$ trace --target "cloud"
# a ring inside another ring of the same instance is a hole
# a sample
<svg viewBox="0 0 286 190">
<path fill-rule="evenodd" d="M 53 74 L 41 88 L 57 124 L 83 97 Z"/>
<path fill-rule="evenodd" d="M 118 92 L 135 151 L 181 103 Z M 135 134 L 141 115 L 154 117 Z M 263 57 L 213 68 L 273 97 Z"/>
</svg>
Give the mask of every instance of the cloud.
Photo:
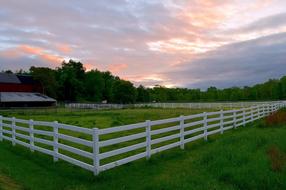
<svg viewBox="0 0 286 190">
<path fill-rule="evenodd" d="M 61 63 L 64 59 L 64 58 L 54 54 L 50 53 L 49 51 L 42 48 L 30 46 L 28 45 L 20 45 L 15 47 L 6 49 L 6 50 L 0 52 L 1 57 L 5 57 L 7 59 L 13 59 L 17 58 L 20 60 L 21 57 L 26 57 L 39 58 L 46 62 L 50 63 L 50 65 Z M 25 68 L 27 67 L 22 67 Z"/>
<path fill-rule="evenodd" d="M 119 64 L 121 63 L 117 64 L 111 64 L 108 66 L 108 70 L 112 72 L 112 73 L 117 75 L 128 67 L 128 65 L 123 63 Z"/>
<path fill-rule="evenodd" d="M 68 54 L 72 52 L 72 47 L 67 44 L 57 44 L 56 47 L 59 51 L 63 53 Z"/>
<path fill-rule="evenodd" d="M 248 49 L 254 53 L 244 52 L 250 57 L 246 60 L 245 56 L 240 50 L 246 47 L 236 47 L 235 43 L 283 32 L 280 28 L 284 26 L 283 21 L 286 3 L 282 1 L 274 0 L 239 1 L 221 0 L 214 1 L 208 0 L 183 0 L 179 1 L 171 0 L 154 0 L 150 1 L 140 0 L 133 1 L 125 0 L 108 1 L 102 0 L 87 0 L 83 1 L 71 0 L 65 0 L 54 2 L 46 0 L 11 0 L 1 1 L 0 14 L 0 65 L 4 68 L 17 69 L 22 68 L 27 70 L 32 63 L 36 66 L 45 65 L 52 67 L 59 66 L 63 59 L 71 58 L 82 61 L 87 69 L 110 70 L 121 77 L 127 79 L 150 86 L 157 84 L 182 86 L 205 85 L 207 79 L 215 79 L 211 76 L 221 70 L 236 68 L 230 64 L 220 64 L 224 62 L 228 62 L 235 58 L 234 64 L 244 65 L 237 60 L 245 60 L 250 64 L 250 60 L 255 65 L 260 56 L 265 55 L 258 51 L 252 51 L 261 46 L 254 41 L 248 41 L 253 47 Z M 269 64 L 276 61 L 278 57 L 272 57 L 267 59 L 270 63 L 252 69 L 261 72 L 268 72 Z M 171 77 L 176 75 L 176 69 L 184 69 L 183 76 Z M 199 77 L 196 72 L 206 73 L 206 70 L 212 69 L 205 76 Z M 259 77 L 254 77 L 249 84 L 259 80 Z M 225 86 L 235 84 L 226 82 L 219 86 Z M 241 73 L 242 77 L 250 70 L 246 69 Z M 260 29 L 272 31 L 261 33 Z M 218 84 L 223 80 L 216 79 Z M 273 44 L 270 40 L 268 43 Z"/>
<path fill-rule="evenodd" d="M 259 32 L 262 30 L 276 30 L 282 27 L 286 27 L 286 21 L 285 23 L 286 17 L 286 12 L 282 12 L 284 13 L 281 13 L 273 15 L 267 17 L 261 18 L 247 25 L 242 27 L 235 30 L 231 30 L 228 32 L 243 33 Z"/>
<path fill-rule="evenodd" d="M 276 78 L 285 75 L 286 65 L 286 32 L 278 34 L 247 41 L 224 46 L 201 56 L 191 62 L 178 66 L 172 71 L 163 73 L 169 81 L 175 81 L 179 84 L 184 84 L 189 87 L 195 88 L 199 87 L 206 88 L 210 86 L 216 86 L 223 88 L 233 86 L 239 86 L 250 85 L 267 80 L 270 78 Z"/>
</svg>

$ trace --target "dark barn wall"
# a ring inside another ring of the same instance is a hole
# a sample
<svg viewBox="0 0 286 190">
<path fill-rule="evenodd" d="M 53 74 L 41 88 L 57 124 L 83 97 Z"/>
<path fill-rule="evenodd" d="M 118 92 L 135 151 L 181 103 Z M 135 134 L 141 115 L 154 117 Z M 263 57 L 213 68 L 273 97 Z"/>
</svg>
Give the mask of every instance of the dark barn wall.
<svg viewBox="0 0 286 190">
<path fill-rule="evenodd" d="M 56 103 L 54 102 L 4 102 L 6 103 L 2 102 L 2 104 L 0 101 L 0 107 L 5 108 L 12 108 L 29 107 L 47 107 L 56 106 Z"/>
<path fill-rule="evenodd" d="M 43 89 L 42 89 L 41 85 L 35 84 L 12 84 L 0 83 L 0 92 L 36 92 L 43 93 Z"/>
</svg>

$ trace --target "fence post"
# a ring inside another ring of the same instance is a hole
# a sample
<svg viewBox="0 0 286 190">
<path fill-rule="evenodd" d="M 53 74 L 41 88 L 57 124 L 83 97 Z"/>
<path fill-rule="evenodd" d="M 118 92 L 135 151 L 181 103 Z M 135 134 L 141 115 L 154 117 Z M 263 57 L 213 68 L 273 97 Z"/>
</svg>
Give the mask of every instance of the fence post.
<svg viewBox="0 0 286 190">
<path fill-rule="evenodd" d="M 98 175 L 100 172 L 100 167 L 99 150 L 99 132 L 98 128 L 93 128 L 92 136 L 93 140 L 93 159 L 94 175 Z"/>
<path fill-rule="evenodd" d="M 202 113 L 204 114 L 203 118 L 204 130 L 204 140 L 207 141 L 208 140 L 207 133 L 207 113 L 206 112 Z"/>
<path fill-rule="evenodd" d="M 246 124 L 246 115 L 244 107 L 243 109 L 242 115 L 243 119 L 242 118 L 243 122 L 243 125 L 245 128 Z"/>
<path fill-rule="evenodd" d="M 11 124 L 12 130 L 12 145 L 15 146 L 16 144 L 16 132 L 15 128 L 16 122 L 15 121 L 15 117 L 12 117 L 12 126 Z"/>
<path fill-rule="evenodd" d="M 183 149 L 184 149 L 184 117 L 182 114 L 180 117 L 180 148 Z"/>
<path fill-rule="evenodd" d="M 34 151 L 34 126 L 33 121 L 31 118 L 29 121 L 29 126 L 30 140 L 30 149 L 33 153 Z"/>
<path fill-rule="evenodd" d="M 253 105 L 251 108 L 251 122 L 255 121 L 254 120 L 253 115 Z"/>
<path fill-rule="evenodd" d="M 146 159 L 150 159 L 151 155 L 151 122 L 150 120 L 146 120 Z"/>
<path fill-rule="evenodd" d="M 223 110 L 220 110 L 220 133 L 223 134 L 224 133 L 223 126 L 223 119 L 224 115 L 223 117 L 224 113 L 223 115 Z"/>
<path fill-rule="evenodd" d="M 0 115 L 0 141 L 3 141 L 3 116 Z"/>
<path fill-rule="evenodd" d="M 54 147 L 53 145 L 54 149 L 54 162 L 58 161 L 58 122 L 56 121 L 55 120 L 53 126 L 54 132 L 53 136 L 54 140 Z"/>
<path fill-rule="evenodd" d="M 237 121 L 236 116 L 236 110 L 234 110 L 233 115 L 233 122 L 235 123 L 233 123 L 235 130 L 237 127 L 237 123 L 236 119 Z"/>
</svg>

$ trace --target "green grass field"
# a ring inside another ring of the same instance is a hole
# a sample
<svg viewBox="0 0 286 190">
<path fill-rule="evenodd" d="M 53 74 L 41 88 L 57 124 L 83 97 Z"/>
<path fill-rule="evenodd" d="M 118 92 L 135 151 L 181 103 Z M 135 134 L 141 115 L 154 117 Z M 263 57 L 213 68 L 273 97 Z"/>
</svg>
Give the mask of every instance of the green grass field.
<svg viewBox="0 0 286 190">
<path fill-rule="evenodd" d="M 132 109 L 112 110 L 103 110 L 99 111 L 95 110 L 74 110 L 61 108 L 59 109 L 50 109 L 42 110 L 32 109 L 0 110 L 0 115 L 4 116 L 20 118 L 21 119 L 32 119 L 42 121 L 57 121 L 61 123 L 69 124 L 87 128 L 91 128 L 95 127 L 100 128 L 104 128 L 117 126 L 136 123 L 148 120 L 153 120 L 164 119 L 172 117 L 177 117 L 181 115 L 189 115 L 197 113 L 201 113 L 205 111 L 212 111 L 214 110 L 190 109 L 179 108 L 177 109 L 143 108 Z"/>
<path fill-rule="evenodd" d="M 187 144 L 184 151 L 177 148 L 154 155 L 149 161 L 143 159 L 103 172 L 95 178 L 92 173 L 71 165 L 63 161 L 54 163 L 51 157 L 36 152 L 32 153 L 27 149 L 20 146 L 12 147 L 9 142 L 0 142 L 0 189 L 11 189 L 52 190 L 56 189 L 71 190 L 98 189 L 171 189 L 286 189 L 286 126 L 262 128 L 259 121 L 244 127 L 231 130 L 222 135 L 210 136 L 208 142 L 201 140 Z M 96 125 L 104 127 L 115 126 L 143 121 L 147 119 L 160 119 L 185 114 L 185 115 L 203 111 L 199 110 L 172 109 L 168 110 L 156 109 L 123 110 L 90 112 L 62 112 L 57 114 L 51 113 L 38 113 L 27 110 L 1 113 L 4 115 L 42 120 L 56 120 L 85 127 Z"/>
</svg>

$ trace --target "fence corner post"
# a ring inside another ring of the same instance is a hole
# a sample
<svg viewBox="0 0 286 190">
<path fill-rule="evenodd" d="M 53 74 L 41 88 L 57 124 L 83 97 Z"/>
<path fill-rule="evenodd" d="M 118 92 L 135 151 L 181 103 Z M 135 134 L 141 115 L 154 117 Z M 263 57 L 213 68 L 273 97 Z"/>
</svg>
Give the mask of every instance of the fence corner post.
<svg viewBox="0 0 286 190">
<path fill-rule="evenodd" d="M 223 134 L 224 132 L 224 127 L 223 120 L 224 122 L 223 117 L 224 117 L 223 110 L 220 110 L 220 133 Z"/>
<path fill-rule="evenodd" d="M 92 134 L 93 142 L 93 167 L 94 167 L 93 171 L 94 175 L 98 175 L 100 172 L 100 167 L 99 150 L 99 132 L 98 128 L 93 128 Z"/>
<path fill-rule="evenodd" d="M 0 141 L 3 141 L 3 117 L 4 116 L 0 115 Z"/>
<path fill-rule="evenodd" d="M 147 160 L 150 159 L 151 155 L 151 122 L 150 120 L 146 120 L 146 158 Z"/>
<path fill-rule="evenodd" d="M 11 125 L 12 129 L 12 145 L 15 146 L 16 144 L 16 131 L 15 127 L 16 125 L 16 121 L 15 117 L 12 117 L 12 127 Z"/>
<path fill-rule="evenodd" d="M 185 146 L 184 141 L 184 117 L 182 114 L 180 117 L 180 148 L 183 149 L 184 149 Z"/>
<path fill-rule="evenodd" d="M 205 111 L 203 114 L 203 118 L 204 132 L 204 140 L 207 141 L 208 140 L 207 131 L 207 114 Z"/>
<path fill-rule="evenodd" d="M 30 140 L 30 148 L 31 152 L 34 152 L 34 122 L 31 118 L 29 121 L 29 126 Z"/>
<path fill-rule="evenodd" d="M 53 135 L 54 141 L 54 147 L 53 145 L 54 149 L 54 157 L 53 155 L 54 162 L 57 162 L 58 160 L 58 121 L 54 121 L 53 126 L 54 131 Z"/>
</svg>

